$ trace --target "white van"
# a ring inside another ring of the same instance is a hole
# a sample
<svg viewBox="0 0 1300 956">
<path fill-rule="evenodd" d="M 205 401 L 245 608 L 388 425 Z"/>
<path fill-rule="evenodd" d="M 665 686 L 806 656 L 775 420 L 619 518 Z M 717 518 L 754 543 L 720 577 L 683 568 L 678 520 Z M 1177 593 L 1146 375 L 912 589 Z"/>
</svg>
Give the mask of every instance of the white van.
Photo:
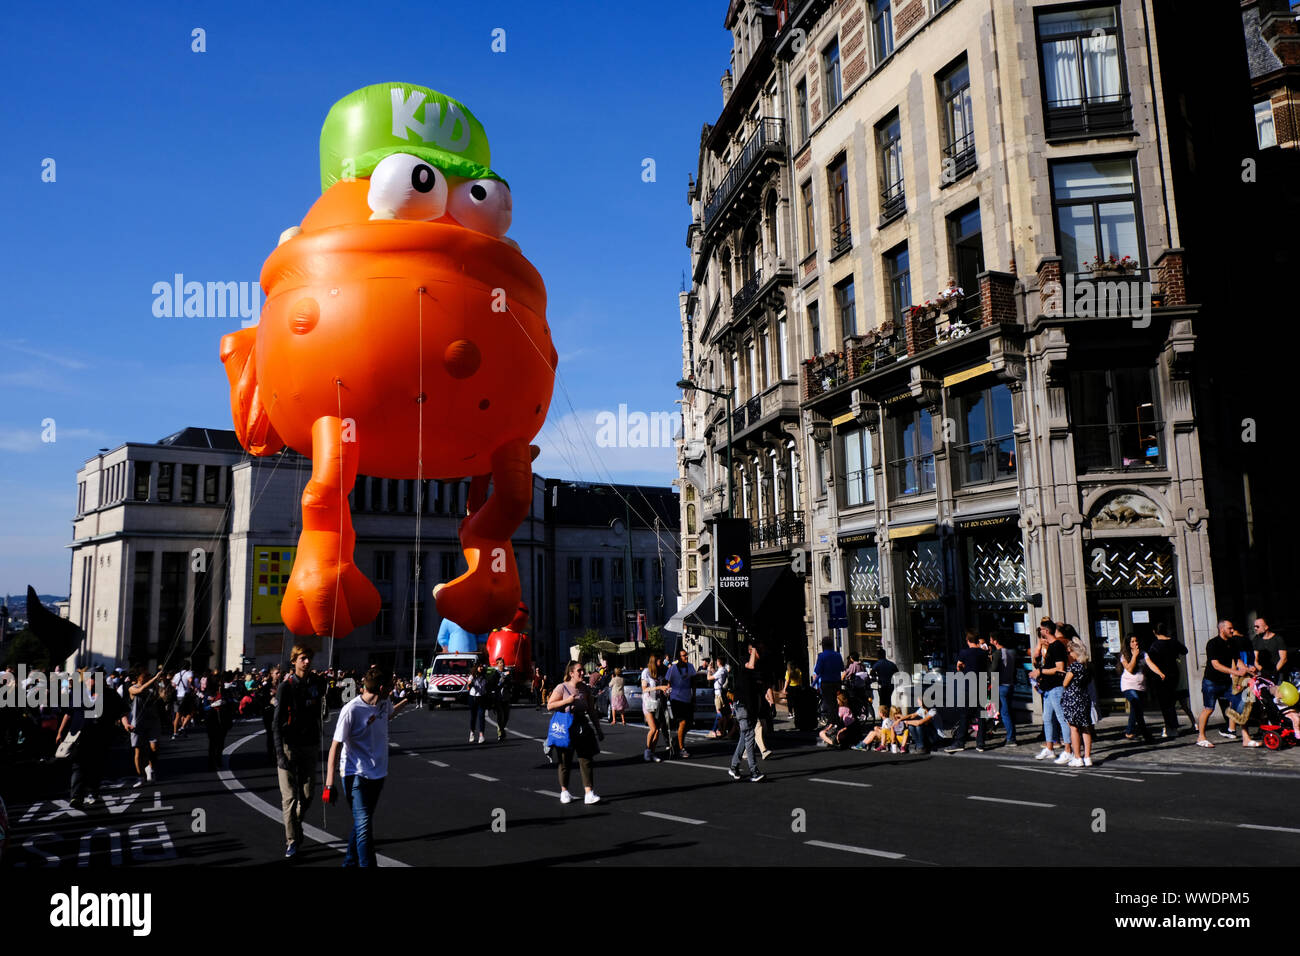
<svg viewBox="0 0 1300 956">
<path fill-rule="evenodd" d="M 433 665 L 427 679 L 427 696 L 431 705 L 448 706 L 455 702 L 465 702 L 468 697 L 468 689 L 475 666 L 482 661 L 481 655 L 466 653 L 448 653 L 438 655 L 434 658 Z"/>
</svg>

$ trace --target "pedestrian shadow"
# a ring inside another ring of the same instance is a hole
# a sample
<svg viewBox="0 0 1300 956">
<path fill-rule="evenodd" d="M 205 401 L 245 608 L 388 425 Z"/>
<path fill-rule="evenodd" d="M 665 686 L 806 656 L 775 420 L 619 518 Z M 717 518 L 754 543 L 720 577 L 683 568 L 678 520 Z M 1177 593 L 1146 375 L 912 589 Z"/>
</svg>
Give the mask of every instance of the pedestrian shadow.
<svg viewBox="0 0 1300 956">
<path fill-rule="evenodd" d="M 489 824 L 481 824 L 442 831 L 437 831 L 398 838 L 387 838 L 375 841 L 375 848 L 380 848 L 419 841 L 454 839 L 458 837 L 482 834 L 491 829 Z M 567 821 L 562 817 L 549 818 L 545 817 L 523 818 L 510 817 L 508 824 L 510 829 L 532 827 L 548 827 L 562 824 Z M 602 816 L 605 814 L 587 813 L 588 817 Z"/>
<path fill-rule="evenodd" d="M 586 863 L 606 861 L 613 857 L 620 857 L 651 851 L 666 866 L 680 865 L 672 862 L 671 857 L 665 858 L 660 855 L 668 851 L 698 847 L 698 841 L 683 841 L 675 843 L 647 842 L 652 838 L 640 838 L 619 842 L 597 850 L 528 860 L 529 865 L 543 866 Z M 516 865 L 511 863 L 493 864 L 495 866 L 505 866 Z"/>
</svg>

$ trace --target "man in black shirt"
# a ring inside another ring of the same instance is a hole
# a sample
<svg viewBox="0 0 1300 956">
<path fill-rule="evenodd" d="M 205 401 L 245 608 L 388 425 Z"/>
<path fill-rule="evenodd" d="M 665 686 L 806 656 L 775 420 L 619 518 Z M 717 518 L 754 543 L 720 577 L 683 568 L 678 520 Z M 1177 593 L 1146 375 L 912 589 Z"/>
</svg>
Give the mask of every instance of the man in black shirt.
<svg viewBox="0 0 1300 956">
<path fill-rule="evenodd" d="M 1259 668 L 1261 676 L 1277 683 L 1287 672 L 1287 660 L 1288 654 L 1285 641 L 1271 629 L 1266 618 L 1262 615 L 1257 617 L 1254 623 L 1254 637 L 1252 643 L 1255 654 L 1254 665 Z"/>
<path fill-rule="evenodd" d="M 976 752 L 984 752 L 985 723 L 981 718 L 980 707 L 981 691 L 985 685 L 989 668 L 989 658 L 987 652 L 980 646 L 977 632 L 969 629 L 966 634 L 966 647 L 958 652 L 956 666 L 959 679 L 954 682 L 959 700 L 944 702 L 956 709 L 957 722 L 952 745 L 945 749 L 944 753 L 958 753 L 964 749 L 970 723 L 973 718 L 976 722 Z"/>
<path fill-rule="evenodd" d="M 1230 621 L 1224 620 L 1219 622 L 1217 635 L 1208 642 L 1205 649 L 1206 664 L 1202 682 L 1203 707 L 1197 724 L 1198 734 L 1197 747 L 1210 748 L 1215 746 L 1206 736 L 1208 720 L 1218 704 L 1222 704 L 1226 712 L 1231 707 L 1237 707 L 1237 701 L 1232 692 L 1232 677 L 1245 674 L 1244 666 L 1234 652 L 1232 636 L 1235 629 Z M 1243 725 L 1241 732 L 1243 745 L 1248 747 L 1252 745 L 1248 732 Z M 1236 736 L 1232 733 L 1221 731 L 1223 735 L 1231 739 Z"/>
<path fill-rule="evenodd" d="M 1179 657 L 1187 654 L 1187 648 L 1180 642 L 1172 638 L 1164 624 L 1156 624 L 1153 629 L 1156 638 L 1147 649 L 1146 663 L 1156 680 L 1154 690 L 1156 699 L 1160 706 L 1165 724 L 1161 739 L 1177 737 L 1179 728 L 1175 711 L 1179 678 L 1177 663 Z"/>
<path fill-rule="evenodd" d="M 295 645 L 291 652 L 292 673 L 277 689 L 273 724 L 278 776 L 286 838 L 286 859 L 295 857 L 302 840 L 303 829 L 302 822 L 311 803 L 321 739 L 322 706 L 326 687 L 323 678 L 309 669 L 314 651 L 303 645 Z"/>
<path fill-rule="evenodd" d="M 1064 675 L 1068 665 L 1067 643 L 1062 632 L 1054 629 L 1051 642 L 1047 645 L 1041 667 L 1030 671 L 1031 678 L 1037 679 L 1043 698 L 1043 715 L 1045 746 L 1034 759 L 1052 758 L 1055 746 L 1058 736 L 1062 746 L 1062 754 L 1056 757 L 1056 762 L 1063 763 L 1070 759 L 1068 744 L 1069 733 L 1061 705 L 1063 694 Z M 1042 625 L 1039 630 L 1046 631 L 1046 626 Z"/>
<path fill-rule="evenodd" d="M 740 644 L 738 657 L 746 663 L 733 667 L 730 674 L 734 694 L 733 711 L 739 726 L 739 739 L 729 767 L 729 774 L 733 779 L 740 780 L 739 768 L 742 754 L 746 757 L 751 772 L 750 782 L 759 782 L 766 776 L 760 771 L 756 750 L 754 726 L 758 718 L 760 691 L 759 654 L 756 644 Z"/>
</svg>

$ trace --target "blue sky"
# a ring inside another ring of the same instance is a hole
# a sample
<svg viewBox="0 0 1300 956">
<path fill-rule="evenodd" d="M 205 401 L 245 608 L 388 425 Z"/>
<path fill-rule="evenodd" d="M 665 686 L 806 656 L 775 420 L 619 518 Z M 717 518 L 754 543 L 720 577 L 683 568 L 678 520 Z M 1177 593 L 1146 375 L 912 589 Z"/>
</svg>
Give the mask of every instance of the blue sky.
<svg viewBox="0 0 1300 956">
<path fill-rule="evenodd" d="M 578 449 L 594 445 L 600 411 L 675 411 L 681 352 L 676 293 L 687 265 L 685 185 L 696 164 L 701 123 L 714 121 L 721 105 L 718 78 L 727 64 L 731 38 L 722 25 L 726 3 L 269 4 L 27 5 L 9 12 L 0 42 L 6 148 L 0 152 L 0 249 L 4 286 L 0 321 L 0 591 L 67 593 L 76 470 L 100 448 L 160 438 L 188 424 L 231 428 L 227 384 L 217 356 L 218 341 L 239 319 L 154 317 L 152 285 L 182 272 L 188 281 L 254 281 L 283 228 L 297 224 L 319 194 L 317 137 L 330 104 L 360 86 L 394 79 L 429 86 L 465 101 L 488 130 L 494 167 L 510 181 L 514 198 L 513 236 L 545 278 L 561 373 L 536 470 L 547 475 L 667 484 L 676 475 L 672 448 L 602 450 L 598 469 L 583 450 L 574 467 L 561 428 Z M 206 53 L 191 52 L 193 28 L 206 31 Z M 55 419 L 56 441 L 41 442 L 42 420 Z M 656 182 L 642 181 L 643 159 L 654 159 Z M 505 53 L 490 49 L 496 28 L 505 30 Z M 54 159 L 55 182 L 42 182 L 44 159 Z"/>
</svg>

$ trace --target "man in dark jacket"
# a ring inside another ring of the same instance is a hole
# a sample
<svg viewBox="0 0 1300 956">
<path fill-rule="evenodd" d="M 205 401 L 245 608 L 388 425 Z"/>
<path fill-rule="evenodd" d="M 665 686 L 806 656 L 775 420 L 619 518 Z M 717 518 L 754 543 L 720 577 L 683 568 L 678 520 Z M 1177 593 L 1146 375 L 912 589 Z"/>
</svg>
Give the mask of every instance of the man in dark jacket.
<svg viewBox="0 0 1300 956">
<path fill-rule="evenodd" d="M 294 858 L 302 841 L 302 821 L 311 803 L 321 741 L 321 719 L 325 688 L 323 678 L 309 670 L 314 652 L 305 645 L 294 645 L 291 654 L 292 673 L 277 689 L 273 723 L 278 776 L 286 838 L 285 858 Z"/>
<path fill-rule="evenodd" d="M 733 779 L 740 780 L 739 768 L 742 754 L 746 757 L 751 773 L 750 782 L 758 782 L 765 778 L 759 767 L 755 741 L 755 724 L 757 720 L 761 693 L 758 648 L 752 644 L 740 644 L 738 658 L 745 663 L 732 668 L 731 679 L 734 696 L 733 711 L 739 726 L 739 740 L 729 768 L 729 774 Z"/>
<path fill-rule="evenodd" d="M 985 726 L 980 708 L 981 691 L 986 684 L 989 667 L 989 656 L 980 645 L 978 633 L 972 629 L 967 631 L 965 648 L 958 653 L 956 667 L 960 679 L 952 684 L 960 700 L 944 702 L 956 710 L 957 722 L 951 746 L 945 749 L 944 753 L 957 753 L 964 749 L 970 724 L 973 718 L 977 723 L 976 750 L 982 753 L 985 742 Z"/>
</svg>

